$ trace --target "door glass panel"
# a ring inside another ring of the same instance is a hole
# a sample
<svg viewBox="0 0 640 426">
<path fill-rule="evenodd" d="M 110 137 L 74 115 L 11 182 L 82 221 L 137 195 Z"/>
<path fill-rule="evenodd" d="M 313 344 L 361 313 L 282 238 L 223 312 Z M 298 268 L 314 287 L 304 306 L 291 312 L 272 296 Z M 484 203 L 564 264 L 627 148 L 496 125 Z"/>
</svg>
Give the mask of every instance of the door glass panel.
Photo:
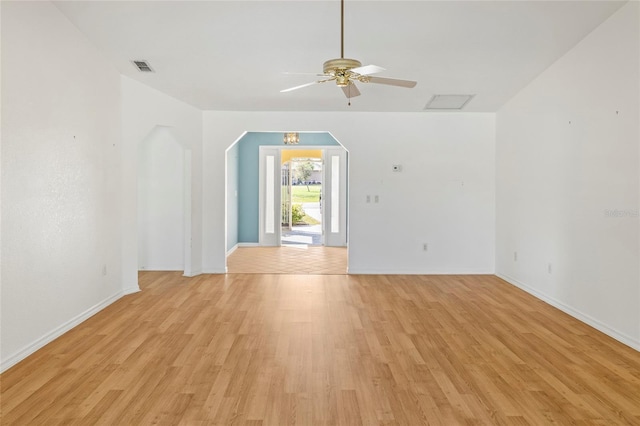
<svg viewBox="0 0 640 426">
<path fill-rule="evenodd" d="M 274 171 L 275 161 L 274 156 L 268 155 L 266 158 L 266 176 L 265 183 L 266 181 L 265 196 L 265 233 L 270 234 L 274 234 L 275 230 L 274 223 L 275 190 L 274 189 L 275 169 Z"/>
<path fill-rule="evenodd" d="M 340 232 L 340 196 L 339 192 L 340 184 L 340 156 L 332 156 L 331 161 L 331 232 L 336 233 Z"/>
</svg>

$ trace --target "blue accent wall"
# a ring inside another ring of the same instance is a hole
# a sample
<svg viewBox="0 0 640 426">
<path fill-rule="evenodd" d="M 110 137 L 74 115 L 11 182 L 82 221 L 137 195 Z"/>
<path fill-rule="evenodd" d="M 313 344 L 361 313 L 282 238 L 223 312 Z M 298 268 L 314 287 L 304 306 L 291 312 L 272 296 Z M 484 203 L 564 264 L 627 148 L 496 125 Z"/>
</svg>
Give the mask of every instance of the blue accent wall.
<svg viewBox="0 0 640 426">
<path fill-rule="evenodd" d="M 259 243 L 259 147 L 270 145 L 283 146 L 283 133 L 249 132 L 238 143 L 238 243 Z M 328 133 L 300 133 L 300 146 L 336 146 L 340 144 Z"/>
</svg>

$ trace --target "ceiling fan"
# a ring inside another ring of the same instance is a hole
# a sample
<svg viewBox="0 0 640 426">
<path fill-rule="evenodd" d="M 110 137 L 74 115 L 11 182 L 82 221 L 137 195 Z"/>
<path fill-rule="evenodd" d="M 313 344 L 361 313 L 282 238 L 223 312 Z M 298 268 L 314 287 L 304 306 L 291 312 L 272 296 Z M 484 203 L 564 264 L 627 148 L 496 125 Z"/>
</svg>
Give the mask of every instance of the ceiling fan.
<svg viewBox="0 0 640 426">
<path fill-rule="evenodd" d="M 348 99 L 361 95 L 355 83 L 357 81 L 363 83 L 374 83 L 401 87 L 412 88 L 416 86 L 417 82 L 415 81 L 387 78 L 372 76 L 372 75 L 386 70 L 384 68 L 374 65 L 370 65 L 362 66 L 361 62 L 354 59 L 344 58 L 344 0 L 341 0 L 341 53 L 340 58 L 327 60 L 323 65 L 323 73 L 317 75 L 325 78 L 319 80 L 282 90 L 280 92 L 288 92 L 317 84 L 331 81 L 335 81 L 337 86 L 342 88 L 345 95 Z"/>
</svg>

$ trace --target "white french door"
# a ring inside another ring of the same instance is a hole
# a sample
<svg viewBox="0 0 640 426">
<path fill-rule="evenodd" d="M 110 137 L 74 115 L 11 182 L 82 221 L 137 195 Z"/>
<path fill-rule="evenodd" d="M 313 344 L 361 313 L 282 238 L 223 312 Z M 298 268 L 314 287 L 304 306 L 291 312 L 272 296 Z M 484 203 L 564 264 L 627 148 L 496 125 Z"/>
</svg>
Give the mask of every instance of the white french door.
<svg viewBox="0 0 640 426">
<path fill-rule="evenodd" d="M 323 151 L 323 190 L 322 201 L 324 246 L 347 246 L 347 152 L 343 147 L 338 148 L 325 148 Z"/>
<path fill-rule="evenodd" d="M 328 246 L 342 247 L 347 245 L 347 151 L 341 147 L 323 147 L 322 212 L 323 245 Z M 264 246 L 279 246 L 281 242 L 281 223 L 282 207 L 281 192 L 282 167 L 281 162 L 280 147 L 261 146 L 259 152 L 259 245 Z"/>
<path fill-rule="evenodd" d="M 280 147 L 265 147 L 261 146 L 259 152 L 259 244 L 262 246 L 279 246 L 281 235 L 281 172 Z"/>
</svg>

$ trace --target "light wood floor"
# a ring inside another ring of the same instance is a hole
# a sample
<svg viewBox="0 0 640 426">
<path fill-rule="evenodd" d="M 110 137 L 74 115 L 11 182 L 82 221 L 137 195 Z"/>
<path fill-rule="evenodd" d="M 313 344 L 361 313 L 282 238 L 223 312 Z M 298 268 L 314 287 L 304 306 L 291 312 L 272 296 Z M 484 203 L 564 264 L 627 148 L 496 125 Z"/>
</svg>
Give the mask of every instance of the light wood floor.
<svg viewBox="0 0 640 426">
<path fill-rule="evenodd" d="M 142 292 L 121 299 L 2 375 L 2 425 L 104 424 L 113 425 L 180 424 L 315 425 L 459 425 L 550 425 L 640 425 L 640 354 L 492 276 L 387 276 L 234 274 L 182 278 L 179 273 L 141 273 Z"/>
<path fill-rule="evenodd" d="M 285 273 L 326 275 L 347 274 L 347 249 L 342 247 L 332 247 L 299 245 L 299 246 L 261 247 L 242 247 L 235 250 L 227 259 L 227 265 L 228 273 L 255 273 L 278 274 Z"/>
</svg>

